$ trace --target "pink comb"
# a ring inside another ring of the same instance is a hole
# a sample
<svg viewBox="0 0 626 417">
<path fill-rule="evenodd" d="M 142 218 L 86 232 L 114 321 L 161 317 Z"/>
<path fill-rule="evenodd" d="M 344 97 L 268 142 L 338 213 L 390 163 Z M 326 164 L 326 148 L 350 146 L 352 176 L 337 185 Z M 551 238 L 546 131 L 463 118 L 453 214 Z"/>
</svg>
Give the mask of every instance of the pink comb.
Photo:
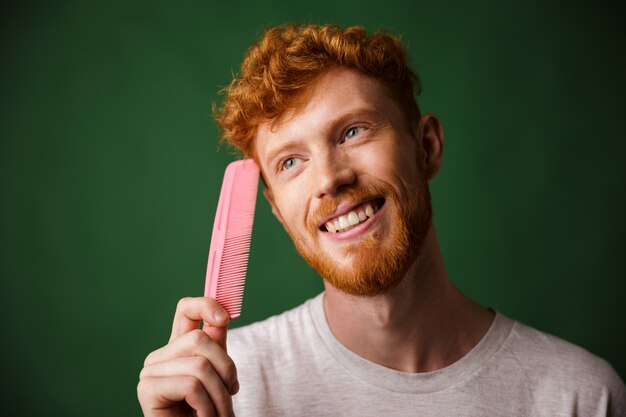
<svg viewBox="0 0 626 417">
<path fill-rule="evenodd" d="M 239 316 L 241 312 L 243 289 L 247 267 L 258 185 L 259 173 L 259 168 L 252 159 L 234 161 L 228 165 L 225 171 L 214 223 L 208 261 L 204 296 L 216 299 L 228 313 L 231 319 Z"/>
</svg>

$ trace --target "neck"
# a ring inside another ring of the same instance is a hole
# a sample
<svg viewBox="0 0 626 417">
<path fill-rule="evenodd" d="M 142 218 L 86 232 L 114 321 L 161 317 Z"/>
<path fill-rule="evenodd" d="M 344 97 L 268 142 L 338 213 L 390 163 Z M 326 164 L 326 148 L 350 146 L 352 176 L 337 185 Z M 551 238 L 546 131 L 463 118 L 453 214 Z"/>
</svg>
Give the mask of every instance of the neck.
<svg viewBox="0 0 626 417">
<path fill-rule="evenodd" d="M 432 224 L 419 256 L 411 266 L 399 285 L 385 293 L 370 297 L 353 296 L 342 292 L 327 284 L 324 300 L 324 309 L 330 329 L 339 342 L 359 356 L 389 368 L 406 372 L 426 372 L 443 368 L 455 362 L 467 354 L 485 335 L 493 319 L 493 313 L 479 305 L 464 295 L 452 284 L 447 275 L 434 229 Z"/>
</svg>

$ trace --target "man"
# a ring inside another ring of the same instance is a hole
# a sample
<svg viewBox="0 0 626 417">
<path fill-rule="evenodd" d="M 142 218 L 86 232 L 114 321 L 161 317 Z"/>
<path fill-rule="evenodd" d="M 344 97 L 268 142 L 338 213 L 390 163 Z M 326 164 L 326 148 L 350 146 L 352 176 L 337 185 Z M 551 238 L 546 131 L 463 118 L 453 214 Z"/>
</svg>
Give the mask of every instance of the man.
<svg viewBox="0 0 626 417">
<path fill-rule="evenodd" d="M 626 415 L 626 388 L 609 364 L 582 349 L 514 321 L 481 306 L 459 292 L 447 276 L 432 222 L 428 181 L 436 175 L 442 163 L 443 131 L 435 115 L 421 114 L 413 95 L 420 92 L 419 80 L 409 68 L 404 48 L 395 37 L 382 33 L 369 35 L 359 28 L 341 29 L 333 26 L 293 25 L 268 30 L 260 41 L 250 49 L 217 117 L 226 139 L 259 163 L 266 185 L 265 196 L 300 253 L 324 278 L 325 292 L 292 311 L 231 332 L 226 346 L 227 315 L 213 299 L 185 298 L 178 305 L 169 344 L 147 356 L 137 391 L 145 416 L 213 415 L 228 416 L 234 411 L 240 415 L 382 416 L 387 415 L 454 416 L 515 416 L 519 415 L 574 416 Z M 197 329 L 202 320 L 207 323 L 202 331 Z"/>
</svg>

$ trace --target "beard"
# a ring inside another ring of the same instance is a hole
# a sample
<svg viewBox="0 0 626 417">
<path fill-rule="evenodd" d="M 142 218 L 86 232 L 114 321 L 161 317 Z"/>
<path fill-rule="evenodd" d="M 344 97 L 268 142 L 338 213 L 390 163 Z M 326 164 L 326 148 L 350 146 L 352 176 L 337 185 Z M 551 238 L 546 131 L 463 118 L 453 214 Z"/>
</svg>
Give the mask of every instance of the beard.
<svg viewBox="0 0 626 417">
<path fill-rule="evenodd" d="M 345 293 L 357 296 L 371 296 L 383 293 L 399 284 L 409 268 L 419 255 L 432 220 L 432 210 L 429 189 L 425 179 L 420 174 L 417 186 L 410 190 L 403 199 L 391 186 L 385 184 L 374 186 L 353 186 L 345 188 L 336 198 L 324 200 L 308 224 L 308 231 L 311 243 L 287 230 L 300 254 L 314 270 L 332 286 Z M 344 258 L 349 260 L 343 264 L 332 258 L 320 247 L 317 228 L 318 220 L 334 212 L 340 203 L 346 201 L 361 202 L 379 198 L 384 198 L 384 208 L 390 212 L 391 222 L 390 234 L 384 233 L 378 228 L 356 243 L 349 244 L 342 249 Z"/>
</svg>

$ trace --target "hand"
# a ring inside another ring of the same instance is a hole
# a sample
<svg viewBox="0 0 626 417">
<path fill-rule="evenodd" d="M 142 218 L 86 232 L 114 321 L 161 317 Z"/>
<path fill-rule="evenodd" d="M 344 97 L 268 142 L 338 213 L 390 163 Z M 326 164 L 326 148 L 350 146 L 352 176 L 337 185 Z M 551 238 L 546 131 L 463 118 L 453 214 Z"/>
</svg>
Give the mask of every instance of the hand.
<svg viewBox="0 0 626 417">
<path fill-rule="evenodd" d="M 177 417 L 188 416 L 207 417 L 211 416 L 228 417 L 233 416 L 231 395 L 235 394 L 239 389 L 235 364 L 226 352 L 226 336 L 229 317 L 225 310 L 212 298 L 182 298 L 178 303 L 168 344 L 148 355 L 145 360 L 137 390 L 139 400 L 145 417 Z M 205 321 L 202 330 L 198 329 L 201 321 Z"/>
</svg>

